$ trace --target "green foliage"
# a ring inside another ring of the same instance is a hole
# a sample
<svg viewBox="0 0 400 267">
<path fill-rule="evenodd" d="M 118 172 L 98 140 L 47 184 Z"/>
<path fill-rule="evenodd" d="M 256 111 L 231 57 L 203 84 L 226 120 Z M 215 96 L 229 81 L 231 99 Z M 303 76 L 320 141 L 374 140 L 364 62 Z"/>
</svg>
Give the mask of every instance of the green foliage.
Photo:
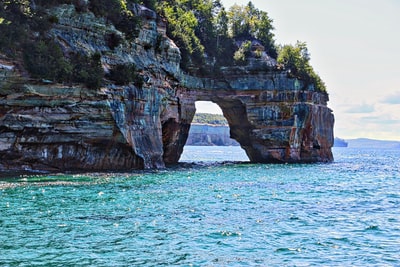
<svg viewBox="0 0 400 267">
<path fill-rule="evenodd" d="M 25 0 L 16 0 L 12 1 L 0 1 L 0 48 L 2 52 L 10 56 L 15 56 L 20 45 L 25 42 L 28 37 L 29 27 L 28 23 L 31 17 L 31 11 L 29 5 L 29 1 Z"/>
<path fill-rule="evenodd" d="M 103 17 L 107 18 L 107 19 L 112 21 L 118 19 L 119 15 L 123 8 L 122 4 L 120 0 L 97 0 L 95 1 L 90 1 L 89 6 L 89 10 L 93 12 L 96 16 Z"/>
<path fill-rule="evenodd" d="M 134 15 L 131 11 L 127 9 L 127 4 L 126 0 L 98 0 L 94 1 L 90 1 L 89 8 L 95 15 L 100 17 L 104 17 L 112 23 L 113 23 L 116 28 L 121 31 L 124 32 L 127 37 L 132 39 L 138 36 L 139 31 L 141 24 L 140 19 Z"/>
<path fill-rule="evenodd" d="M 88 6 L 87 7 L 87 2 L 83 0 L 36 0 L 34 1 L 35 5 L 35 9 L 42 10 L 40 9 L 45 9 L 64 4 L 71 4 L 75 6 L 75 10 L 78 12 L 82 12 L 87 10 Z"/>
<path fill-rule="evenodd" d="M 219 0 L 165 0 L 159 2 L 157 6 L 158 12 L 167 19 L 168 23 L 167 33 L 181 49 L 182 61 L 181 66 L 184 70 L 191 71 L 191 66 L 197 66 L 198 72 L 203 73 L 205 68 L 208 68 L 208 75 L 213 74 L 219 66 L 229 66 L 235 63 L 245 64 L 245 52 L 239 48 L 239 52 L 235 44 L 235 40 L 249 40 L 258 39 L 265 47 L 266 52 L 272 57 L 276 59 L 277 53 L 274 42 L 274 38 L 272 22 L 267 13 L 256 9 L 251 2 L 246 6 L 241 6 L 235 5 L 227 12 L 224 8 Z"/>
<path fill-rule="evenodd" d="M 228 125 L 228 123 L 226 119 L 223 115 L 218 114 L 200 113 L 196 113 L 193 119 L 192 123 L 210 124 L 217 125 Z"/>
<path fill-rule="evenodd" d="M 7 1 L 1 1 L 0 4 L 0 17 L 4 19 L 7 22 L 17 22 L 22 23 L 29 19 L 28 18 L 32 16 L 32 11 L 30 7 L 30 1 L 28 0 L 9 0 Z"/>
<path fill-rule="evenodd" d="M 233 37 L 244 38 L 242 39 L 251 38 L 251 32 L 250 32 L 253 22 L 253 16 L 249 13 L 253 11 L 246 8 L 246 7 L 235 4 L 230 9 L 228 14 L 229 18 L 231 33 Z"/>
<path fill-rule="evenodd" d="M 172 37 L 181 50 L 182 62 L 182 68 L 187 69 L 194 63 L 202 63 L 204 50 L 204 47 L 201 43 L 200 39 L 196 36 L 195 31 L 198 25 L 198 21 L 194 13 L 191 9 L 191 2 L 183 0 L 178 0 L 174 1 L 163 1 L 159 3 L 158 10 L 168 21 L 167 34 Z"/>
<path fill-rule="evenodd" d="M 138 32 L 139 21 L 127 7 L 127 0 L 102 0 L 90 1 L 88 7 L 83 0 L 36 0 L 33 11 L 29 0 L 9 0 L 0 2 L 0 29 L 2 33 L 0 40 L 0 50 L 11 55 L 16 55 L 18 51 L 22 51 L 24 66 L 33 78 L 65 83 L 82 83 L 92 90 L 100 87 L 104 76 L 100 54 L 96 53 L 91 56 L 75 53 L 65 56 L 59 45 L 51 39 L 44 38 L 52 23 L 58 23 L 58 18 L 47 14 L 46 9 L 61 4 L 73 4 L 81 10 L 89 9 L 98 16 L 103 16 L 112 23 L 129 38 L 135 37 Z M 118 67 L 120 71 L 112 72 L 113 79 L 122 84 L 132 82 L 141 87 L 143 83 L 141 76 L 135 74 L 134 66 Z M 115 34 L 109 34 L 105 38 L 109 47 L 113 49 L 119 45 L 122 40 L 120 36 Z M 40 32 L 39 36 L 33 36 L 31 32 Z"/>
<path fill-rule="evenodd" d="M 242 65 L 246 64 L 248 56 L 251 54 L 251 41 L 246 41 L 242 43 L 239 49 L 239 50 L 236 51 L 234 55 L 234 59 L 237 65 Z"/>
<path fill-rule="evenodd" d="M 104 74 L 104 72 L 101 63 L 101 56 L 98 52 L 89 57 L 81 54 L 74 54 L 71 59 L 71 63 L 73 70 L 72 76 L 68 79 L 72 82 L 76 82 L 85 84 L 89 89 L 97 89 L 101 86 Z"/>
<path fill-rule="evenodd" d="M 250 1 L 246 6 L 240 6 L 236 4 L 231 7 L 228 13 L 231 33 L 234 39 L 256 39 L 260 40 L 269 55 L 276 58 L 277 54 L 276 47 L 274 43 L 274 35 L 272 32 L 274 29 L 271 18 L 269 18 L 268 13 L 260 10 L 256 8 Z"/>
<path fill-rule="evenodd" d="M 34 78 L 39 78 L 62 82 L 82 82 L 91 88 L 98 88 L 101 84 L 103 73 L 99 55 L 88 56 L 73 54 L 66 57 L 56 43 L 46 39 L 47 33 L 53 23 L 58 23 L 58 18 L 47 13 L 48 8 L 61 4 L 73 4 L 78 12 L 83 12 L 89 10 L 97 16 L 104 18 L 131 39 L 137 37 L 141 25 L 140 18 L 136 17 L 128 7 L 133 3 L 140 3 L 157 10 L 159 14 L 167 20 L 167 35 L 171 37 L 180 48 L 182 57 L 181 66 L 184 70 L 193 74 L 210 76 L 220 74 L 220 66 L 230 66 L 236 64 L 246 64 L 248 57 L 252 54 L 257 57 L 262 57 L 262 50 L 252 52 L 250 41 L 259 40 L 270 57 L 278 58 L 278 62 L 290 70 L 290 75 L 304 81 L 306 85 L 314 84 L 316 89 L 322 91 L 326 90 L 323 82 L 310 65 L 308 52 L 305 43 L 299 43 L 294 46 L 280 46 L 279 56 L 275 45 L 272 22 L 267 13 L 258 9 L 250 2 L 245 6 L 233 5 L 227 13 L 219 0 L 95 0 L 91 1 L 77 0 L 8 0 L 0 2 L 0 46 L 1 52 L 16 58 L 22 54 L 26 68 Z M 116 66 L 108 76 L 119 84 L 134 83 L 139 86 L 143 85 L 143 80 L 133 66 Z M 121 35 L 107 34 L 105 40 L 110 49 L 114 49 L 122 42 Z M 161 36 L 157 37 L 156 51 L 160 51 Z M 238 48 L 236 44 L 242 44 Z"/>
<path fill-rule="evenodd" d="M 105 36 L 105 40 L 108 46 L 111 50 L 113 50 L 117 47 L 119 46 L 122 41 L 122 37 L 113 32 L 113 33 L 108 34 Z"/>
<path fill-rule="evenodd" d="M 43 8 L 48 8 L 59 5 L 64 4 L 74 4 L 78 2 L 79 1 L 73 0 L 35 0 L 35 2 L 36 6 L 45 7 Z"/>
<path fill-rule="evenodd" d="M 258 22 L 258 28 L 255 35 L 256 38 L 261 41 L 261 42 L 265 47 L 265 52 L 269 55 L 274 58 L 277 58 L 278 54 L 277 48 L 275 44 L 274 35 L 271 31 L 275 29 L 274 28 L 272 24 L 273 21 L 268 16 L 266 12 L 260 12 L 260 19 Z"/>
<path fill-rule="evenodd" d="M 192 8 L 194 10 L 194 14 L 198 22 L 195 28 L 195 35 L 199 38 L 200 42 L 204 47 L 204 52 L 211 56 L 211 57 L 215 56 L 216 46 L 216 32 L 214 28 L 214 3 L 216 2 L 210 1 L 206 1 L 193 1 Z"/>
<path fill-rule="evenodd" d="M 254 56 L 257 58 L 261 58 L 262 56 L 262 51 L 261 50 L 258 50 L 254 51 Z"/>
<path fill-rule="evenodd" d="M 309 66 L 309 62 L 310 56 L 309 58 L 308 50 L 305 43 L 297 42 L 296 45 L 285 45 L 280 48 L 279 54 L 277 59 L 278 63 L 282 64 L 295 76 L 304 76 Z"/>
<path fill-rule="evenodd" d="M 134 83 L 137 87 L 141 88 L 142 87 L 144 82 L 142 76 L 137 73 L 136 66 L 133 64 L 119 64 L 114 67 L 107 76 L 110 80 L 112 80 L 118 85 L 126 85 L 130 83 Z"/>
<path fill-rule="evenodd" d="M 216 34 L 216 64 L 222 66 L 228 66 L 233 65 L 234 55 L 236 48 L 234 41 L 229 34 L 229 27 L 228 29 L 229 21 L 228 15 L 223 7 L 221 7 L 216 17 L 214 24 L 215 24 Z"/>
<path fill-rule="evenodd" d="M 55 16 L 48 15 L 43 9 L 38 9 L 35 14 L 30 20 L 29 25 L 30 30 L 36 32 L 40 33 L 41 36 L 45 36 L 47 31 L 51 28 L 53 23 L 58 23 L 58 18 Z"/>
<path fill-rule="evenodd" d="M 68 57 L 65 56 L 60 47 L 55 41 L 44 37 L 47 33 L 53 23 L 58 23 L 58 18 L 47 13 L 45 8 L 49 8 L 61 4 L 78 4 L 81 0 L 35 0 L 35 5 L 31 5 L 30 1 L 26 0 L 11 0 L 0 2 L 0 19 L 1 17 L 0 30 L 2 33 L 0 40 L 0 47 L 1 51 L 9 56 L 22 56 L 25 68 L 33 78 L 66 83 L 76 82 L 83 83 L 89 88 L 96 89 L 100 87 L 103 77 L 103 71 L 100 60 L 100 54 L 95 54 L 90 57 L 78 54 L 72 54 Z M 38 36 L 32 34 L 32 32 L 38 32 Z"/>
<path fill-rule="evenodd" d="M 139 4 L 141 4 L 145 6 L 150 9 L 155 10 L 156 10 L 157 1 L 155 0 L 142 0 L 144 1 L 139 1 Z"/>
<path fill-rule="evenodd" d="M 113 22 L 116 28 L 122 32 L 124 32 L 127 38 L 129 39 L 133 39 L 137 37 L 139 33 L 139 30 L 141 26 L 141 21 L 139 17 L 134 16 L 132 12 L 127 10 L 122 10 L 118 19 L 114 21 Z"/>
<path fill-rule="evenodd" d="M 215 28 L 216 34 L 216 64 L 223 66 L 228 66 L 233 64 L 233 60 L 234 53 L 236 49 L 236 45 L 234 44 L 233 40 L 229 35 L 229 30 L 228 26 L 229 22 L 228 14 L 222 6 L 218 11 L 217 15 L 214 21 Z"/>
<path fill-rule="evenodd" d="M 65 58 L 58 44 L 51 40 L 40 40 L 40 41 L 30 44 L 25 45 L 23 53 L 25 66 L 33 78 L 49 80 L 56 82 L 75 82 L 84 84 L 91 89 L 98 89 L 101 85 L 103 75 L 103 71 L 100 60 L 100 54 L 96 53 L 90 57 L 79 54 L 73 54 L 69 60 Z"/>
<path fill-rule="evenodd" d="M 282 64 L 286 69 L 290 71 L 290 76 L 298 78 L 304 81 L 307 85 L 314 84 L 316 90 L 324 92 L 326 91 L 326 87 L 324 83 L 317 73 L 316 75 L 314 70 L 310 64 L 310 56 L 307 48 L 306 43 L 297 41 L 296 45 L 285 45 L 280 48 L 278 58 L 277 60 L 279 64 Z"/>
<path fill-rule="evenodd" d="M 21 50 L 24 45 L 34 41 L 32 38 L 32 32 L 39 33 L 39 36 L 45 36 L 47 31 L 51 28 L 51 24 L 58 23 L 58 17 L 47 14 L 45 8 L 58 4 L 67 3 L 79 0 L 36 0 L 35 5 L 31 5 L 29 0 L 9 0 L 0 2 L 0 31 L 2 34 L 0 40 L 0 49 L 8 55 L 10 56 L 14 56 Z"/>
<path fill-rule="evenodd" d="M 33 78 L 37 78 L 46 79 L 59 82 L 63 81 L 68 79 L 72 71 L 72 68 L 68 61 L 64 58 L 63 54 L 59 46 L 54 42 L 50 40 L 41 40 L 31 44 L 26 44 L 24 47 L 24 63 L 27 69 Z"/>
<path fill-rule="evenodd" d="M 157 53 L 161 53 L 162 51 L 162 45 L 163 35 L 159 33 L 158 32 L 156 40 L 155 49 Z"/>
</svg>

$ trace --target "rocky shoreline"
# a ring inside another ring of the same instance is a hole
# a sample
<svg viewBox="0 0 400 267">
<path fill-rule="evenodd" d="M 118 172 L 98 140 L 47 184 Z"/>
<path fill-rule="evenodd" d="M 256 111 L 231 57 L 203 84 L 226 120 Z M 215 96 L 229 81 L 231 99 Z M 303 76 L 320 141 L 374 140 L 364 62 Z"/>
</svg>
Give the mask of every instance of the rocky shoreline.
<svg viewBox="0 0 400 267">
<path fill-rule="evenodd" d="M 158 169 L 178 162 L 187 140 L 197 101 L 212 101 L 220 106 L 229 124 L 231 137 L 237 141 L 249 156 L 252 162 L 332 162 L 333 131 L 334 117 L 327 105 L 328 93 L 315 91 L 312 85 L 305 85 L 303 81 L 289 77 L 286 71 L 272 68 L 270 60 L 253 58 L 248 65 L 223 69 L 219 78 L 195 77 L 183 73 L 180 68 L 180 50 L 166 34 L 165 24 L 160 23 L 155 12 L 144 8 L 136 9 L 143 22 L 138 38 L 131 42 L 124 38 L 123 34 L 107 23 L 104 19 L 96 17 L 90 12 L 76 12 L 72 5 L 63 5 L 49 10 L 58 19 L 49 32 L 51 38 L 62 46 L 65 53 L 76 52 L 88 54 L 100 53 L 102 68 L 107 72 L 114 66 L 125 64 L 134 64 L 143 80 L 143 84 L 118 85 L 109 81 L 98 90 L 89 90 L 81 84 L 58 84 L 52 81 L 32 80 L 19 67 L 18 61 L 1 55 L 0 76 L 0 173 L 29 173 L 79 171 L 127 171 L 139 169 Z M 105 37 L 111 34 L 121 36 L 121 44 L 113 49 L 108 46 Z"/>
</svg>

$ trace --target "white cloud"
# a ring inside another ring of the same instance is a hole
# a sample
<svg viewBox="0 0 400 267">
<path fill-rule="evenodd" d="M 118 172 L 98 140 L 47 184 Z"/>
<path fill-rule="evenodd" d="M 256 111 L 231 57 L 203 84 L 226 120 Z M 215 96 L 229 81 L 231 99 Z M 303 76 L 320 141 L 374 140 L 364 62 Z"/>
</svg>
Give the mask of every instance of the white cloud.
<svg viewBox="0 0 400 267">
<path fill-rule="evenodd" d="M 345 112 L 350 113 L 373 113 L 375 110 L 374 105 L 368 104 L 362 103 L 364 104 L 354 105 L 348 108 Z"/>
<path fill-rule="evenodd" d="M 400 91 L 398 91 L 396 92 L 391 94 L 383 98 L 381 102 L 383 103 L 390 104 L 400 104 Z"/>
</svg>

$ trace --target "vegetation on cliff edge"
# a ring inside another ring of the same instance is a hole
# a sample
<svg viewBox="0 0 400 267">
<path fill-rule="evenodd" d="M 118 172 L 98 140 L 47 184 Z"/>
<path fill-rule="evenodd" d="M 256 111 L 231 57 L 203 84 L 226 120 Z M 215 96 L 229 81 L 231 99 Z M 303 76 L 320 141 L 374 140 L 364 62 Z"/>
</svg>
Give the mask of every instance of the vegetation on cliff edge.
<svg viewBox="0 0 400 267">
<path fill-rule="evenodd" d="M 228 123 L 226 119 L 223 115 L 218 114 L 200 113 L 196 113 L 193 119 L 192 123 L 206 124 L 219 125 L 228 125 Z"/>
<path fill-rule="evenodd" d="M 222 66 L 231 66 L 242 62 L 245 58 L 238 58 L 233 56 L 240 46 L 240 43 L 245 40 L 257 40 L 265 47 L 265 51 L 273 58 L 277 58 L 277 48 L 275 44 L 273 30 L 272 22 L 267 13 L 258 9 L 250 2 L 245 6 L 234 5 L 228 10 L 225 9 L 219 0 L 167 0 L 161 1 L 157 4 L 157 9 L 160 14 L 167 19 L 168 23 L 167 33 L 177 44 L 181 48 L 182 56 L 182 65 L 183 69 L 190 70 L 197 67 L 199 70 L 197 74 L 209 75 L 217 70 Z"/>
<path fill-rule="evenodd" d="M 313 84 L 318 91 L 326 92 L 326 88 L 325 84 L 320 77 L 314 70 L 310 63 L 310 55 L 307 48 L 306 43 L 298 41 L 295 45 L 285 45 L 280 47 L 279 51 L 279 55 L 277 61 L 278 63 L 283 65 L 285 69 L 289 70 L 289 76 L 297 78 L 302 80 L 308 85 Z"/>
<path fill-rule="evenodd" d="M 140 18 L 136 17 L 130 8 L 131 4 L 138 3 L 156 10 L 160 16 L 167 20 L 167 35 L 171 37 L 181 50 L 181 67 L 186 71 L 194 75 L 208 77 L 219 74 L 222 66 L 246 65 L 250 57 L 261 57 L 264 53 L 279 63 L 278 67 L 288 70 L 290 76 L 305 81 L 306 86 L 313 84 L 317 91 L 326 91 L 325 84 L 312 68 L 309 62 L 310 57 L 305 43 L 299 42 L 294 45 L 276 46 L 274 37 L 272 21 L 267 12 L 257 9 L 251 1 L 246 6 L 234 5 L 226 11 L 220 0 L 164 0 L 160 1 L 150 0 L 145 1 L 135 0 L 100 0 L 94 1 L 72 0 L 9 0 L 0 2 L 0 52 L 14 58 L 23 58 L 25 67 L 34 78 L 50 79 L 59 82 L 84 82 L 88 87 L 93 88 L 99 87 L 104 76 L 93 56 L 74 54 L 63 55 L 61 50 L 57 43 L 48 39 L 48 30 L 59 20 L 53 15 L 49 13 L 47 9 L 61 4 L 73 4 L 77 12 L 93 12 L 96 16 L 106 18 L 107 22 L 112 24 L 119 30 L 124 33 L 126 38 L 133 39 L 137 37 L 141 26 Z M 111 50 L 117 47 L 121 41 L 117 35 L 109 35 L 104 37 Z M 128 83 L 135 80 L 135 76 L 119 77 L 114 72 L 109 77 L 121 84 Z M 88 66 L 76 63 L 83 59 L 89 61 Z M 91 65 L 96 67 L 90 71 Z"/>
</svg>

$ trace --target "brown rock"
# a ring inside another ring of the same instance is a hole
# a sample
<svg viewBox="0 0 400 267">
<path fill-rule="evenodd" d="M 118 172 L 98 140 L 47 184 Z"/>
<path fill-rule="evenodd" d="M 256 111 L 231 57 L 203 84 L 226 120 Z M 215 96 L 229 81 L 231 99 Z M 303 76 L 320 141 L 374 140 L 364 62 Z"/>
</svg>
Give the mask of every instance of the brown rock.
<svg viewBox="0 0 400 267">
<path fill-rule="evenodd" d="M 123 40 L 122 44 L 112 50 L 106 45 L 104 36 L 111 33 L 122 35 L 116 29 L 89 13 L 76 13 L 71 6 L 65 5 L 54 10 L 60 22 L 54 25 L 51 34 L 62 46 L 66 53 L 72 51 L 89 54 L 101 51 L 103 68 L 107 71 L 117 64 L 135 64 L 145 81 L 141 88 L 133 85 L 117 86 L 110 83 L 97 91 L 91 91 L 78 85 L 43 84 L 37 81 L 26 80 L 10 60 L 2 58 L 0 66 L 0 174 L 15 173 L 82 171 L 127 171 L 135 169 L 164 168 L 166 164 L 177 163 L 183 150 L 195 111 L 195 101 L 212 101 L 220 106 L 229 123 L 231 137 L 239 142 L 252 162 L 332 162 L 333 128 L 334 119 L 332 112 L 327 106 L 328 97 L 326 93 L 315 92 L 312 87 L 305 88 L 302 81 L 289 78 L 285 72 L 272 70 L 270 65 L 267 69 L 260 61 L 247 68 L 225 68 L 218 79 L 202 79 L 183 74 L 179 68 L 180 52 L 173 42 L 165 36 L 165 29 L 162 23 L 157 24 L 151 12 L 145 10 L 145 24 L 137 40 L 133 43 Z M 163 39 L 157 49 L 153 46 L 159 33 Z"/>
</svg>

